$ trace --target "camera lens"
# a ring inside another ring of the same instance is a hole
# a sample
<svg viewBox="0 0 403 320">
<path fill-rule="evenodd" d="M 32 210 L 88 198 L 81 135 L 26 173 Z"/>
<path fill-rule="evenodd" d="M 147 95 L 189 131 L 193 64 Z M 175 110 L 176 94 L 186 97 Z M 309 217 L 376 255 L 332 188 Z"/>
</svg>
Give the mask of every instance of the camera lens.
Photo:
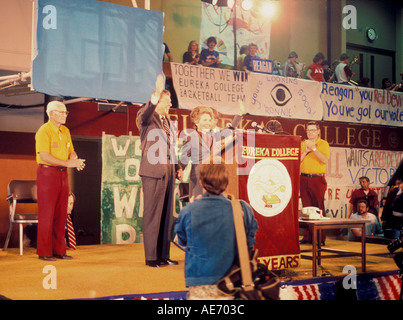
<svg viewBox="0 0 403 320">
<path fill-rule="evenodd" d="M 392 241 L 387 247 L 390 253 L 392 253 L 396 251 L 398 249 L 402 247 L 402 241 L 399 239 L 395 239 L 397 240 Z"/>
<path fill-rule="evenodd" d="M 403 252 L 400 252 L 393 257 L 395 258 L 393 258 L 396 264 L 400 270 L 403 270 Z"/>
</svg>

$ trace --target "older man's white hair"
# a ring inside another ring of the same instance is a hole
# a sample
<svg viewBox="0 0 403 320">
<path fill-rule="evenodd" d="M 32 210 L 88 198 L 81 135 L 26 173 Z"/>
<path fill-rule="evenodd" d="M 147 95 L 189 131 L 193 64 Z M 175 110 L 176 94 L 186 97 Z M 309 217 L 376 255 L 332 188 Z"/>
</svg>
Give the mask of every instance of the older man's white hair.
<svg viewBox="0 0 403 320">
<path fill-rule="evenodd" d="M 46 113 L 47 111 L 48 116 L 50 116 L 50 112 L 53 111 L 66 111 L 66 107 L 65 104 L 60 101 L 52 101 L 48 103 Z"/>
</svg>

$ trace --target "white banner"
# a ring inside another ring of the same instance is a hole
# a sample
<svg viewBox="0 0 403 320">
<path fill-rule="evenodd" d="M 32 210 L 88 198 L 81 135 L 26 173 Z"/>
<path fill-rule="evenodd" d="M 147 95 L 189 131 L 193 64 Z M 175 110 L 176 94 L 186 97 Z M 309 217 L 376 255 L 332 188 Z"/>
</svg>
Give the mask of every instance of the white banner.
<svg viewBox="0 0 403 320">
<path fill-rule="evenodd" d="M 183 64 L 171 63 L 172 76 L 175 90 L 178 100 L 179 108 L 191 110 L 198 106 L 204 105 L 211 107 L 224 114 L 237 114 L 239 109 L 239 100 L 245 101 L 248 91 L 248 78 L 245 72 L 191 65 Z"/>
<path fill-rule="evenodd" d="M 360 177 L 365 176 L 369 178 L 371 183 L 370 186 L 378 195 L 379 202 L 383 195 L 385 185 L 389 182 L 403 158 L 403 151 L 397 151 L 374 150 L 364 149 L 340 148 L 331 147 L 330 159 L 327 168 L 326 179 L 328 184 L 328 188 L 326 195 L 325 208 L 328 216 L 335 218 L 345 218 L 351 194 L 354 190 L 360 188 L 359 181 Z"/>
<path fill-rule="evenodd" d="M 334 84 L 330 83 L 322 83 L 321 96 L 323 104 L 324 120 L 349 122 L 369 124 L 374 124 L 398 126 L 403 126 L 403 93 L 389 91 L 383 90 Z"/>
<path fill-rule="evenodd" d="M 239 109 L 239 100 L 243 101 L 249 114 L 263 116 L 310 120 L 320 120 L 367 124 L 373 124 L 403 127 L 403 93 L 382 90 L 320 82 L 260 73 L 250 73 L 225 69 L 204 67 L 197 65 L 190 65 L 171 63 L 172 77 L 179 104 L 179 108 L 191 110 L 197 106 L 204 105 L 212 107 L 224 114 L 237 114 Z"/>
<path fill-rule="evenodd" d="M 248 112 L 253 115 L 272 116 L 276 117 L 304 119 L 311 120 L 321 120 L 323 116 L 323 110 L 320 95 L 321 86 L 319 82 L 279 76 L 273 75 L 265 75 L 254 73 L 249 73 L 249 97 L 246 103 Z"/>
</svg>

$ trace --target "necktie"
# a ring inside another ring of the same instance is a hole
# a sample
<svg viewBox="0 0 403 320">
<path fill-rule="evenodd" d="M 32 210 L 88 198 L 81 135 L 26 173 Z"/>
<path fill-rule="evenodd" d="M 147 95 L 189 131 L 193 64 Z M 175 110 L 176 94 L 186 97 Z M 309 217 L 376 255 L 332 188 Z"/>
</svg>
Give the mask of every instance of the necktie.
<svg viewBox="0 0 403 320">
<path fill-rule="evenodd" d="M 68 233 L 69 247 L 74 250 L 76 249 L 76 240 L 73 225 L 70 215 L 68 213 L 67 218 L 67 229 Z"/>
<path fill-rule="evenodd" d="M 206 146 L 206 147 L 210 148 L 211 141 L 211 137 L 209 133 L 210 132 L 205 131 L 203 132 L 202 133 L 202 139 Z"/>
<path fill-rule="evenodd" d="M 168 122 L 166 118 L 167 117 L 163 117 L 163 127 L 165 132 L 167 136 L 167 139 L 170 143 L 171 141 L 171 137 L 170 126 L 169 128 Z"/>
</svg>

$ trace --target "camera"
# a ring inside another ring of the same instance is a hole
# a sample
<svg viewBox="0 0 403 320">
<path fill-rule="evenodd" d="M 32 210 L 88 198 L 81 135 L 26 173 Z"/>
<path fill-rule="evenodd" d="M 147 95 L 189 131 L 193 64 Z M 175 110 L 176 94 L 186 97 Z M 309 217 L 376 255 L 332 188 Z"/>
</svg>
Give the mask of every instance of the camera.
<svg viewBox="0 0 403 320">
<path fill-rule="evenodd" d="M 403 231 L 401 231 L 398 239 L 392 241 L 387 247 L 390 253 L 394 253 L 397 250 L 403 247 Z M 403 270 L 403 251 L 398 253 L 393 257 L 393 258 L 396 264 L 399 268 L 401 270 Z"/>
<path fill-rule="evenodd" d="M 387 247 L 390 253 L 393 253 L 398 249 L 403 247 L 403 239 L 402 233 L 401 233 L 398 239 L 395 240 L 390 243 Z"/>
<path fill-rule="evenodd" d="M 400 252 L 393 257 L 393 258 L 396 264 L 400 270 L 403 270 L 403 252 Z"/>
</svg>

